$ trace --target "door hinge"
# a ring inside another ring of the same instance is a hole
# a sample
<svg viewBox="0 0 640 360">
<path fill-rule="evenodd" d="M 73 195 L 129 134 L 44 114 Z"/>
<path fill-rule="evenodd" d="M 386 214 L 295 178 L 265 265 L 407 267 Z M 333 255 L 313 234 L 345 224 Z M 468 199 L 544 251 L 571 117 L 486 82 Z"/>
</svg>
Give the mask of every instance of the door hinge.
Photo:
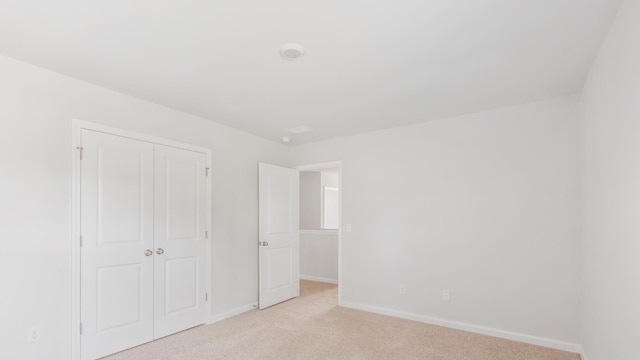
<svg viewBox="0 0 640 360">
<path fill-rule="evenodd" d="M 83 333 L 83 325 L 81 321 L 79 324 L 79 332 L 81 336 Z"/>
<path fill-rule="evenodd" d="M 81 248 L 83 245 L 83 238 L 81 234 L 79 238 L 79 244 Z"/>
<path fill-rule="evenodd" d="M 208 173 L 210 169 L 208 166 L 206 169 L 205 167 L 205 176 L 206 176 L 210 175 Z"/>
<path fill-rule="evenodd" d="M 208 293 L 205 293 L 205 301 L 208 301 Z"/>
<path fill-rule="evenodd" d="M 84 148 L 82 146 L 78 146 L 77 148 L 79 151 L 80 156 L 80 160 L 83 160 L 83 152 Z"/>
</svg>

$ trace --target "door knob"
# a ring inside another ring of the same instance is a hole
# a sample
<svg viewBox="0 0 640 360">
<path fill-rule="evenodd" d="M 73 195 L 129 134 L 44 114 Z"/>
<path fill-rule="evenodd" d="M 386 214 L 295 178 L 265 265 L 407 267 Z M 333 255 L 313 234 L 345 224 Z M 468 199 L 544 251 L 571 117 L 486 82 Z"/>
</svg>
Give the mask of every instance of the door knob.
<svg viewBox="0 0 640 360">
<path fill-rule="evenodd" d="M 267 246 L 270 244 L 268 242 L 264 241 L 262 242 L 262 246 Z"/>
<path fill-rule="evenodd" d="M 161 248 L 158 248 L 156 251 L 156 252 L 158 255 L 162 255 L 164 252 L 165 251 Z"/>
<path fill-rule="evenodd" d="M 150 256 L 154 253 L 150 250 L 149 249 L 145 250 L 144 254 L 146 255 L 144 256 Z"/>
</svg>

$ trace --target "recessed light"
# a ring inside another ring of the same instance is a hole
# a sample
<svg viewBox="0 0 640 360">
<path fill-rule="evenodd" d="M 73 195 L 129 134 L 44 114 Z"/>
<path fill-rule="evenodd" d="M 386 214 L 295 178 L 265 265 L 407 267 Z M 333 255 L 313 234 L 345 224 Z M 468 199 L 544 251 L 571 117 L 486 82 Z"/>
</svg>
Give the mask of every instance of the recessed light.
<svg viewBox="0 0 640 360">
<path fill-rule="evenodd" d="M 287 136 L 283 137 L 282 136 L 281 140 L 283 144 L 289 144 L 291 142 L 291 138 L 289 137 L 285 137 Z"/>
<path fill-rule="evenodd" d="M 297 59 L 301 57 L 305 54 L 305 50 L 303 46 L 299 44 L 295 43 L 289 43 L 283 44 L 280 48 L 280 53 L 282 57 L 288 60 L 293 60 Z"/>
<path fill-rule="evenodd" d="M 298 126 L 300 127 L 296 127 L 288 129 L 286 131 L 294 134 L 298 134 L 307 132 L 312 131 L 312 129 L 305 126 Z"/>
</svg>

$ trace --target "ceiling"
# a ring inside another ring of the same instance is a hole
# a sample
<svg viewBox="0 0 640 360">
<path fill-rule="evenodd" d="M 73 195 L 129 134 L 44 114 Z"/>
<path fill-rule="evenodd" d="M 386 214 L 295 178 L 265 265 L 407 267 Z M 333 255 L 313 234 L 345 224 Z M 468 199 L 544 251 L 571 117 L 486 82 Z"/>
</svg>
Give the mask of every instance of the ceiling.
<svg viewBox="0 0 640 360">
<path fill-rule="evenodd" d="M 590 65 L 618 7 L 619 0 L 315 0 L 220 0 L 0 0 L 0 53 L 60 73 L 215 121 L 277 141 L 283 136 L 292 136 L 294 145 L 575 93 L 580 90 Z M 280 58 L 279 46 L 293 41 L 306 47 L 306 56 L 293 61 Z M 297 126 L 311 127 L 314 131 L 296 135 L 284 131 Z"/>
</svg>

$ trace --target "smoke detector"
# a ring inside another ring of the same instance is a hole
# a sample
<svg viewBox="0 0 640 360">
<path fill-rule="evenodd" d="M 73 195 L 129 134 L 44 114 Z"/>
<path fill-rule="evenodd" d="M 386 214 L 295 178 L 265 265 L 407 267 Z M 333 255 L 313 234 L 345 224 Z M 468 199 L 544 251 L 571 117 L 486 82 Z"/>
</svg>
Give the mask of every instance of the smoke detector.
<svg viewBox="0 0 640 360">
<path fill-rule="evenodd" d="M 280 53 L 282 57 L 288 60 L 293 60 L 297 59 L 301 57 L 305 54 L 305 50 L 303 46 L 299 44 L 295 43 L 285 43 L 280 48 Z"/>
</svg>

